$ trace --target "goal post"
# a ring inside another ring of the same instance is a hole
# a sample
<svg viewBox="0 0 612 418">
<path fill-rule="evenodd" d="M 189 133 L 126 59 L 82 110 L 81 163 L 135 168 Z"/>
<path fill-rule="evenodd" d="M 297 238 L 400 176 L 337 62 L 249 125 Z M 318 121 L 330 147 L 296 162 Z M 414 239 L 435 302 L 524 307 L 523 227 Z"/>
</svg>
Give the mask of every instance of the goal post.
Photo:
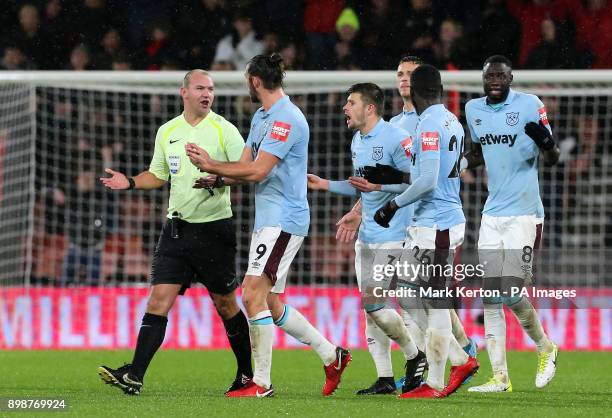
<svg viewBox="0 0 612 418">
<path fill-rule="evenodd" d="M 178 90 L 186 72 L 102 72 L 34 71 L 30 72 L 0 72 L 0 323 L 9 329 L 18 301 L 7 296 L 32 292 L 66 294 L 81 288 L 95 297 L 108 288 L 120 296 L 123 288 L 146 288 L 153 250 L 164 220 L 169 188 L 152 191 L 109 192 L 101 189 L 98 179 L 106 166 L 133 175 L 148 168 L 158 126 L 182 112 Z M 551 250 L 545 260 L 539 284 L 554 286 L 579 286 L 596 295 L 610 297 L 612 262 L 612 154 L 612 70 L 530 71 L 514 71 L 513 89 L 536 94 L 543 100 L 562 153 L 560 165 L 540 168 L 540 188 L 546 211 L 545 246 Z M 361 71 L 353 72 L 288 72 L 284 89 L 304 112 L 310 124 L 309 171 L 330 179 L 345 179 L 352 173 L 350 149 L 351 132 L 347 129 L 342 110 L 348 86 L 358 82 L 373 82 L 385 89 L 385 119 L 402 111 L 393 71 Z M 354 200 L 321 192 L 309 193 L 311 224 L 309 235 L 292 266 L 290 281 L 298 293 L 311 286 L 308 303 L 322 303 L 316 314 L 324 322 L 326 301 L 334 311 L 352 306 L 344 297 L 355 287 L 352 244 L 338 244 L 335 239 L 335 223 L 352 205 Z M 243 72 L 212 72 L 216 98 L 212 109 L 236 125 L 246 140 L 255 105 L 250 102 Z M 445 104 L 465 123 L 464 108 L 466 101 L 482 95 L 481 71 L 442 72 Z M 481 210 L 486 197 L 486 173 L 481 169 L 468 172 L 462 183 L 462 197 L 467 221 L 465 248 L 476 247 Z M 232 187 L 232 200 L 238 239 L 237 271 L 240 276 L 245 272 L 254 211 L 251 185 Z M 349 340 L 349 328 L 329 328 L 328 332 Z M 77 268 L 76 279 L 65 279 L 69 267 Z M 118 295 L 116 310 L 123 303 Z"/>
</svg>

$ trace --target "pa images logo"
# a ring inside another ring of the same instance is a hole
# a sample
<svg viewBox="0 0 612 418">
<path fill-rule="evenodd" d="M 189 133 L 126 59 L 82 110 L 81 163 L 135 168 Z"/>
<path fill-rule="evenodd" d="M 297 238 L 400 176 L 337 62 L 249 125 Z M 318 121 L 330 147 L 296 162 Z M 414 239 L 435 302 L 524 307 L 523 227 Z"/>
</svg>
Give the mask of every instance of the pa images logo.
<svg viewBox="0 0 612 418">
<path fill-rule="evenodd" d="M 506 124 L 510 126 L 512 126 L 516 125 L 519 121 L 519 112 L 508 112 L 510 113 L 506 113 Z"/>
<path fill-rule="evenodd" d="M 383 157 L 383 147 L 373 147 L 372 152 L 372 158 L 374 161 L 378 161 L 382 159 Z"/>
</svg>

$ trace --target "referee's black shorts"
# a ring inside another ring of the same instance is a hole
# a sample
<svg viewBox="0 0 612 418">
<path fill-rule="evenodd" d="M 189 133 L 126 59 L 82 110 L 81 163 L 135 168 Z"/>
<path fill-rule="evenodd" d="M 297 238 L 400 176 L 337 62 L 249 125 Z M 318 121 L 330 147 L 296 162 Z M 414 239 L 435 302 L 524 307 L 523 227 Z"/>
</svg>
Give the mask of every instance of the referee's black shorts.
<svg viewBox="0 0 612 418">
<path fill-rule="evenodd" d="M 236 237 L 232 218 L 203 223 L 190 223 L 178 219 L 180 238 L 176 239 L 171 237 L 171 223 L 169 219 L 164 226 L 154 253 L 151 274 L 151 281 L 153 285 L 160 284 L 183 284 L 180 294 L 183 294 L 192 282 L 196 281 L 205 285 L 209 292 L 225 295 L 231 292 L 237 288 L 239 284 L 236 277 L 235 265 L 236 247 Z"/>
</svg>

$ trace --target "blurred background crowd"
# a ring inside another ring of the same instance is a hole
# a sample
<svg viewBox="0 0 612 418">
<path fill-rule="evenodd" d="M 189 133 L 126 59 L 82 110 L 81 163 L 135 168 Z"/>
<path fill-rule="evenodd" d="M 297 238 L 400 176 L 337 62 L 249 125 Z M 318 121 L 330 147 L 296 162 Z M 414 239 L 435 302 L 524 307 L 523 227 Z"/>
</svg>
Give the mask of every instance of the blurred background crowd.
<svg viewBox="0 0 612 418">
<path fill-rule="evenodd" d="M 7 70 L 183 70 L 196 67 L 215 70 L 241 70 L 254 54 L 279 51 L 289 70 L 394 70 L 402 54 L 417 55 L 441 69 L 479 69 L 485 58 L 496 53 L 508 56 L 521 69 L 612 68 L 612 0 L 131 0 L 3 0 L 0 21 L 0 68 Z M 105 91 L 40 86 L 36 88 L 36 197 L 32 251 L 32 281 L 56 284 L 146 282 L 152 254 L 167 200 L 167 190 L 108 194 L 97 181 L 107 166 L 134 176 L 149 166 L 156 128 L 182 111 L 176 93 Z M 606 94 L 576 95 L 539 87 L 562 152 L 560 165 L 543 171 L 542 194 L 547 216 L 545 246 L 555 248 L 595 248 L 612 245 L 612 226 L 606 208 L 612 206 L 612 131 L 610 124 L 612 101 Z M 353 246 L 335 241 L 335 221 L 353 205 L 352 199 L 311 194 L 312 224 L 310 236 L 296 263 L 293 276 L 302 282 L 351 283 L 353 275 Z M 351 173 L 350 138 L 341 110 L 345 97 L 339 90 L 327 92 L 292 96 L 308 118 L 311 129 L 309 170 L 331 179 L 345 178 Z M 463 179 L 463 202 L 468 220 L 466 246 L 475 246 L 478 219 L 486 193 L 486 178 L 470 171 Z M 239 240 L 239 264 L 247 259 L 252 213 L 250 186 L 231 188 Z M 246 139 L 255 105 L 245 96 L 216 95 L 214 110 L 235 124 Z M 447 105 L 462 121 L 465 102 L 479 94 L 472 92 L 448 92 Z M 394 90 L 387 90 L 385 119 L 400 112 L 403 104 Z M 20 133 L 3 128 L 0 132 L 0 165 L 7 160 L 8 144 Z"/>
<path fill-rule="evenodd" d="M 217 70 L 242 70 L 247 60 L 257 53 L 277 51 L 281 53 L 290 70 L 386 70 L 394 67 L 399 56 L 409 52 L 442 69 L 478 69 L 486 57 L 496 53 L 508 56 L 518 68 L 541 69 L 590 68 L 612 68 L 612 6 L 609 0 L 154 0 L 3 0 L 0 18 L 0 68 L 8 70 L 172 70 L 196 67 Z"/>
</svg>

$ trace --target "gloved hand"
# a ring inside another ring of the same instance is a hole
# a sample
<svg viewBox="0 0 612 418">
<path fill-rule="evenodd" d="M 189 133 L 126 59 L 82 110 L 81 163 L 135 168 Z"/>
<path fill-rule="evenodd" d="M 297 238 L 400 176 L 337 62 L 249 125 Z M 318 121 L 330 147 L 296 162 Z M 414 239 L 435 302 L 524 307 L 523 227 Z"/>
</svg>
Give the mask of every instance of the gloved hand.
<svg viewBox="0 0 612 418">
<path fill-rule="evenodd" d="M 525 132 L 536 144 L 540 149 L 548 151 L 554 148 L 555 142 L 552 136 L 548 130 L 540 120 L 539 123 L 531 122 L 527 123 L 524 128 Z"/>
<path fill-rule="evenodd" d="M 363 177 L 371 183 L 376 184 L 395 184 L 408 183 L 407 178 L 409 174 L 391 167 L 392 166 L 377 163 L 376 166 L 365 166 L 363 169 Z"/>
<path fill-rule="evenodd" d="M 374 221 L 384 228 L 389 228 L 389 223 L 399 208 L 395 203 L 393 199 L 377 210 L 374 216 Z"/>
</svg>

